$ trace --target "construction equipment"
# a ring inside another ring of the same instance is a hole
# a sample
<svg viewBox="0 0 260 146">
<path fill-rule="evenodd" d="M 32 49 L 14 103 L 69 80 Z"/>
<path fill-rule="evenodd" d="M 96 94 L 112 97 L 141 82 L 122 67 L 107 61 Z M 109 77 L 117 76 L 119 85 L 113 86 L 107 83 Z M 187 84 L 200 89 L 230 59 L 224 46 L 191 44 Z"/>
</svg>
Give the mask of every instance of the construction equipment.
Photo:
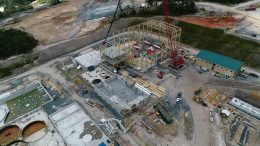
<svg viewBox="0 0 260 146">
<path fill-rule="evenodd" d="M 202 88 L 201 87 L 197 89 L 194 93 L 194 95 L 200 95 L 202 92 Z"/>
<path fill-rule="evenodd" d="M 202 92 L 202 88 L 201 87 L 199 88 L 195 91 L 194 90 L 194 95 L 193 100 L 198 103 L 201 104 L 202 100 L 200 96 Z"/>
<path fill-rule="evenodd" d="M 96 106 L 96 102 L 92 99 L 86 99 L 86 103 L 92 107 Z"/>
<path fill-rule="evenodd" d="M 126 129 L 122 123 L 122 121 L 114 118 L 110 118 L 108 119 L 101 119 L 101 123 L 98 125 L 104 125 L 109 132 L 109 134 L 114 133 L 115 133 L 115 129 L 111 123 L 112 122 L 116 122 L 118 126 L 119 126 L 124 133 L 128 132 L 132 126 L 131 125 L 127 128 Z"/>
<path fill-rule="evenodd" d="M 163 100 L 159 101 L 157 104 L 156 103 L 153 107 L 157 113 L 157 116 L 160 116 L 163 121 L 167 124 L 171 124 L 173 121 L 173 116 L 170 110 L 169 109 L 169 105 L 168 105 L 169 103 Z"/>
<path fill-rule="evenodd" d="M 200 104 L 202 101 L 202 100 L 200 96 L 197 95 L 193 97 L 193 100 L 198 103 Z"/>
<path fill-rule="evenodd" d="M 209 111 L 209 119 L 212 124 L 214 121 L 214 112 L 212 108 L 210 108 Z"/>
<path fill-rule="evenodd" d="M 169 14 L 169 4 L 168 0 L 163 0 L 163 4 L 164 16 L 164 23 L 165 21 L 167 26 L 166 28 L 168 43 L 169 46 L 172 51 L 172 56 L 171 54 L 172 60 L 172 65 L 176 67 L 180 66 L 184 64 L 184 59 L 180 56 L 178 56 L 177 50 L 175 46 L 173 45 L 173 41 L 172 28 L 170 27 Z"/>
<path fill-rule="evenodd" d="M 119 8 L 121 4 L 121 1 L 123 0 L 118 0 L 118 3 L 115 11 L 111 22 L 110 21 L 110 25 L 107 33 L 105 39 L 103 43 L 103 45 L 108 44 L 107 40 L 111 29 L 114 21 L 115 21 L 116 16 Z"/>
<path fill-rule="evenodd" d="M 159 71 L 159 73 L 157 75 L 158 78 L 161 79 L 164 77 L 164 73 L 161 71 Z"/>
</svg>

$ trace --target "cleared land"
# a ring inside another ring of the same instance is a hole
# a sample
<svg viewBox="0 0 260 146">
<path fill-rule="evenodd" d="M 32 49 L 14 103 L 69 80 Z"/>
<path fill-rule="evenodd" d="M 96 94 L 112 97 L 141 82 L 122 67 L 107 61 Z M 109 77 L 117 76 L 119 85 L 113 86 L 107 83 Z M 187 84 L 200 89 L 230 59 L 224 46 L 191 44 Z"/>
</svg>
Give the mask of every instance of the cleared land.
<svg viewBox="0 0 260 146">
<path fill-rule="evenodd" d="M 81 23 L 79 23 L 80 18 L 78 18 L 79 8 L 85 4 L 89 2 L 89 0 L 69 0 L 67 1 L 62 3 L 54 6 L 50 8 L 36 12 L 31 15 L 27 16 L 21 21 L 17 23 L 9 25 L 8 25 L 4 28 L 15 28 L 20 29 L 31 34 L 38 40 L 39 40 L 40 44 L 47 45 L 45 44 L 55 43 L 59 41 L 69 39 L 77 35 L 77 33 L 84 34 L 85 31 L 89 31 L 95 29 L 99 26 L 99 20 L 92 20 L 88 26 L 87 24 L 81 28 Z"/>
<path fill-rule="evenodd" d="M 217 17 L 219 16 L 213 17 L 208 17 L 208 18 L 192 16 L 182 16 L 184 17 L 176 18 L 182 21 L 194 24 L 211 28 L 225 28 L 234 26 L 238 24 L 241 20 L 235 18 L 231 16 L 223 16 Z"/>
<path fill-rule="evenodd" d="M 251 67 L 260 68 L 260 45 L 259 43 L 243 39 L 233 35 L 224 33 L 224 30 L 218 29 L 212 29 L 184 22 L 180 22 L 176 25 L 182 28 L 182 31 L 181 42 L 185 44 L 190 45 L 199 49 L 204 49 L 219 53 L 233 58 L 239 60 L 243 61 Z"/>
<path fill-rule="evenodd" d="M 8 122 L 13 120 L 39 107 L 44 103 L 47 101 L 42 97 L 42 96 L 36 88 L 35 90 L 34 90 L 23 95 L 15 98 L 6 102 L 7 105 L 10 111 L 7 117 L 5 122 Z"/>
</svg>

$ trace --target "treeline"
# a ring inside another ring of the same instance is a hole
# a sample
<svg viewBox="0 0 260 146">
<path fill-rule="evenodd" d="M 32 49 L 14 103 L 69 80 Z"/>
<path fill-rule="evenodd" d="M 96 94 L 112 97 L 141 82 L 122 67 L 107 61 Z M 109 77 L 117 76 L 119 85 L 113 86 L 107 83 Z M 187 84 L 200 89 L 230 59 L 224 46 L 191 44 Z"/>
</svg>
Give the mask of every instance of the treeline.
<svg viewBox="0 0 260 146">
<path fill-rule="evenodd" d="M 122 11 L 120 15 L 124 17 L 125 16 L 147 16 L 162 15 L 164 14 L 163 1 L 164 0 L 146 0 L 146 2 L 148 5 L 148 7 L 140 7 L 137 9 L 132 9 L 132 11 L 131 12 L 127 14 L 123 12 Z M 197 12 L 197 9 L 194 0 L 168 0 L 169 4 L 169 14 L 173 16 L 183 15 L 190 14 Z"/>
<path fill-rule="evenodd" d="M 250 1 L 248 0 L 203 0 L 201 1 L 210 2 L 214 2 L 224 4 L 237 4 L 243 2 Z"/>
<path fill-rule="evenodd" d="M 25 32 L 19 30 L 13 29 L 8 30 L 0 29 L 0 59 L 5 59 L 11 56 L 30 52 L 38 43 L 38 41 L 33 38 L 34 37 Z"/>
<path fill-rule="evenodd" d="M 34 8 L 29 4 L 34 1 L 36 0 L 0 0 L 0 7 L 3 6 L 4 8 L 4 12 L 0 12 L 0 19 L 6 18 L 11 15 L 15 13 L 24 11 L 29 10 Z M 51 5 L 55 5 L 60 3 L 63 1 L 57 0 L 50 0 L 48 1 Z M 43 0 L 42 2 L 44 3 L 45 1 Z M 46 1 L 47 3 L 47 0 Z"/>
<path fill-rule="evenodd" d="M 19 12 L 24 11 L 31 9 L 32 9 L 34 8 L 30 5 L 29 4 L 35 0 L 0 0 L 0 6 L 3 6 L 4 8 L 4 12 L 0 12 L 0 19 L 5 18 L 11 15 L 12 14 Z"/>
<path fill-rule="evenodd" d="M 197 10 L 194 0 L 169 0 L 169 4 L 170 14 L 173 15 L 180 15 L 191 14 L 197 12 Z"/>
</svg>

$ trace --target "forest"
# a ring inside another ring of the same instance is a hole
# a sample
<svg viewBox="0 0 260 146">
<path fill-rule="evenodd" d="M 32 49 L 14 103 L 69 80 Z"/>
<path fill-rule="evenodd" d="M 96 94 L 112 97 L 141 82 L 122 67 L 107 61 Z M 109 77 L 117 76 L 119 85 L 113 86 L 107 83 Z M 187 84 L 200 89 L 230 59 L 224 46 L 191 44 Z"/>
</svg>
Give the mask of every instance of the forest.
<svg viewBox="0 0 260 146">
<path fill-rule="evenodd" d="M 0 7 L 4 7 L 4 11 L 2 12 L 0 12 L 0 19 L 6 18 L 15 13 L 24 11 L 29 10 L 34 8 L 31 5 L 32 2 L 36 0 L 0 0 Z M 58 4 L 62 1 L 58 0 L 40 0 L 38 1 L 42 4 L 48 2 L 52 5 Z"/>
<path fill-rule="evenodd" d="M 224 4 L 237 4 L 243 2 L 250 1 L 248 0 L 200 0 L 198 1 L 210 2 L 214 2 Z"/>
<path fill-rule="evenodd" d="M 23 54 L 23 53 L 27 53 L 33 50 L 33 49 L 38 43 L 38 41 L 36 40 L 29 34 L 20 30 L 12 29 L 8 30 L 0 29 L 0 59 L 5 59 L 14 55 Z"/>
</svg>

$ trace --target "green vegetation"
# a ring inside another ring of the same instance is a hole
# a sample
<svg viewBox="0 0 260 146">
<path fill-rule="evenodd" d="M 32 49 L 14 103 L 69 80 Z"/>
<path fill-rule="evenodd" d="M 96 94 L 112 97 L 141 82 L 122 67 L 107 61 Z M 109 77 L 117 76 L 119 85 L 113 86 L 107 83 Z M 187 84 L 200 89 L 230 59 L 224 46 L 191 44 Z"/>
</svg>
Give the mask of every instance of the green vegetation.
<svg viewBox="0 0 260 146">
<path fill-rule="evenodd" d="M 180 22 L 176 25 L 182 28 L 182 32 L 181 41 L 182 43 L 187 44 L 200 49 L 205 49 L 218 53 L 231 57 L 235 59 L 243 61 L 247 64 L 252 67 L 260 68 L 260 45 L 259 43 L 248 40 L 243 39 L 239 37 L 229 34 L 225 34 L 224 30 L 218 29 L 212 29 L 196 25 L 183 22 Z"/>
<path fill-rule="evenodd" d="M 0 12 L 0 19 L 5 18 L 11 15 L 12 14 L 23 11 L 31 9 L 32 9 L 34 8 L 30 5 L 29 4 L 35 0 L 0 0 L 0 5 L 3 5 L 4 7 L 4 12 Z"/>
<path fill-rule="evenodd" d="M 50 4 L 55 0 L 38 0 L 37 2 L 40 4 L 50 3 Z"/>
<path fill-rule="evenodd" d="M 191 14 L 197 12 L 197 10 L 194 0 L 169 0 L 169 3 L 170 15 L 182 15 Z"/>
<path fill-rule="evenodd" d="M 63 1 L 57 0 L 39 0 L 37 1 L 39 4 L 43 4 L 48 3 L 52 5 L 58 4 L 62 2 Z"/>
<path fill-rule="evenodd" d="M 77 75 L 81 74 L 85 71 L 84 70 L 75 68 L 74 66 L 73 68 L 69 69 L 64 72 L 64 75 L 70 79 L 74 79 L 76 76 Z"/>
<path fill-rule="evenodd" d="M 33 63 L 33 61 L 37 59 L 38 56 L 33 56 L 35 57 L 28 57 L 22 62 L 17 63 L 13 64 L 10 66 L 4 68 L 0 68 L 0 79 L 8 76 L 12 75 L 14 70 L 18 68 L 23 67 L 24 65 Z"/>
<path fill-rule="evenodd" d="M 195 5 L 194 0 L 169 0 L 169 15 L 176 16 L 190 14 L 197 12 L 197 9 Z M 163 3 L 159 4 L 157 2 L 162 0 L 146 0 L 146 2 L 148 5 L 148 7 L 141 8 L 137 11 L 134 9 L 131 10 L 133 11 L 129 14 L 128 14 L 123 13 L 119 15 L 123 17 L 136 16 L 151 16 L 162 15 L 164 14 L 163 7 Z"/>
<path fill-rule="evenodd" d="M 39 42 L 32 37 L 32 36 L 25 32 L 18 30 L 12 29 L 8 30 L 0 29 L 0 53 L 0 59 L 5 59 L 11 56 L 21 54 L 30 52 L 38 43 Z"/>
<path fill-rule="evenodd" d="M 31 2 L 36 1 L 34 0 L 0 0 L 0 6 L 4 6 L 4 12 L 0 12 L 0 19 L 6 18 L 15 13 L 24 11 L 29 10 L 34 8 L 32 7 Z M 58 0 L 38 0 L 38 3 L 41 4 L 48 3 L 52 5 L 58 4 L 62 2 Z"/>
<path fill-rule="evenodd" d="M 34 90 L 32 90 L 32 91 L 25 94 L 17 97 L 6 102 L 7 105 L 10 111 L 5 121 L 6 122 L 12 121 L 13 120 L 21 116 L 26 114 L 31 111 L 39 107 L 46 102 L 47 102 L 46 99 L 43 98 L 40 92 L 36 89 Z"/>
<path fill-rule="evenodd" d="M 212 2 L 214 2 L 222 4 L 239 4 L 239 3 L 248 1 L 250 0 L 197 0 L 199 1 Z"/>
</svg>

